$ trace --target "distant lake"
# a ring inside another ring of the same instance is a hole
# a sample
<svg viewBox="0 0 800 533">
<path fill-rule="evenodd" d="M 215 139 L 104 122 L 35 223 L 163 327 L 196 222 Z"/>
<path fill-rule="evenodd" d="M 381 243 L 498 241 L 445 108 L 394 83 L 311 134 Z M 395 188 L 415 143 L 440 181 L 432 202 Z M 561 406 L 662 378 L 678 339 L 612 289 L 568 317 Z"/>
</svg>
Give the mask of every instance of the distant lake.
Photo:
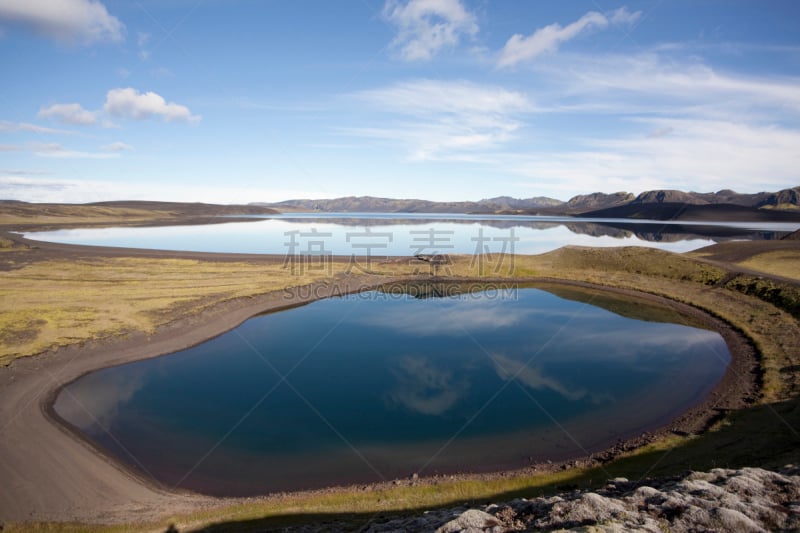
<svg viewBox="0 0 800 533">
<path fill-rule="evenodd" d="M 517 468 L 535 461 L 566 459 L 602 449 L 617 441 L 664 424 L 704 398 L 723 375 L 731 357 L 721 336 L 664 307 L 599 292 L 553 285 L 498 287 L 454 285 L 411 285 L 406 293 L 375 291 L 318 301 L 301 307 L 252 318 L 236 329 L 196 347 L 165 356 L 92 372 L 65 387 L 56 399 L 55 411 L 100 446 L 135 469 L 166 484 L 217 495 L 249 495 L 350 483 L 376 482 L 412 475 Z"/>
<path fill-rule="evenodd" d="M 544 253 L 566 245 L 607 246 L 648 246 L 676 252 L 690 251 L 724 240 L 749 240 L 776 239 L 800 228 L 800 223 L 710 223 L 696 224 L 615 219 L 580 219 L 569 217 L 544 217 L 505 215 L 360 214 L 325 214 L 312 213 L 279 215 L 253 221 L 209 225 L 127 228 L 79 229 L 26 233 L 27 238 L 61 243 L 205 252 L 338 255 L 407 256 L 416 254 L 453 253 L 463 254 L 512 252 L 524 254 Z"/>
</svg>

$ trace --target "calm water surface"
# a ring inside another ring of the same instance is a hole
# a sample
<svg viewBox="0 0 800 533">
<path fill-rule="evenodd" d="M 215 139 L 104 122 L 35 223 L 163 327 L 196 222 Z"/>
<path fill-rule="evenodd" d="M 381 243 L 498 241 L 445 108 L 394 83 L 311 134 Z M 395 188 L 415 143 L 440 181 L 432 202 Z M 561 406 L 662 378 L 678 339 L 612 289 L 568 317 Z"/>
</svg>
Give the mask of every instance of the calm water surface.
<svg viewBox="0 0 800 533">
<path fill-rule="evenodd" d="M 800 228 L 800 224 L 772 223 L 727 223 L 692 225 L 680 223 L 602 219 L 584 220 L 575 218 L 487 215 L 375 214 L 315 214 L 282 215 L 252 222 L 169 227 L 82 229 L 27 233 L 28 238 L 62 243 L 190 251 L 238 253 L 363 255 L 382 256 L 404 256 L 416 254 L 449 253 L 465 254 L 514 252 L 525 254 L 543 253 L 566 245 L 611 246 L 637 245 L 655 247 L 676 252 L 690 251 L 722 240 L 739 239 L 774 239 Z"/>
<path fill-rule="evenodd" d="M 545 286 L 473 292 L 443 297 L 424 297 L 417 288 L 408 296 L 375 291 L 318 301 L 305 306 L 252 318 L 237 329 L 198 346 L 167 356 L 96 371 L 65 387 L 55 402 L 56 412 L 113 455 L 166 484 L 221 495 L 246 495 L 357 482 L 374 482 L 412 475 L 522 467 L 532 460 L 561 459 L 582 455 L 659 425 L 701 400 L 723 375 L 731 356 L 719 334 L 687 324 L 686 318 L 656 306 L 574 289 Z"/>
</svg>

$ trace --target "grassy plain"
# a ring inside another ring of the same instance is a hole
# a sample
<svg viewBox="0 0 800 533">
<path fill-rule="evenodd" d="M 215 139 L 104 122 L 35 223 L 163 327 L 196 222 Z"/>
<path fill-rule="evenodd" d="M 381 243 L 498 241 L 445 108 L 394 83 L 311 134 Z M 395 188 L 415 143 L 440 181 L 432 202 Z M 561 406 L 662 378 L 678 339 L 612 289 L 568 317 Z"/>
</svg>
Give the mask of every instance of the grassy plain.
<svg viewBox="0 0 800 533">
<path fill-rule="evenodd" d="M 0 228 L 11 230 L 36 230 L 99 226 L 106 226 L 168 224 L 186 224 L 208 219 L 217 215 L 258 214 L 276 213 L 274 210 L 256 206 L 235 206 L 166 202 L 135 201 L 125 202 L 109 202 L 94 204 L 59 204 L 31 203 L 0 200 Z"/>
<path fill-rule="evenodd" d="M 114 257 L 70 260 L 35 261 L 0 273 L 0 364 L 7 365 L 15 358 L 37 354 L 49 349 L 136 331 L 149 333 L 179 317 L 199 314 L 210 306 L 238 298 L 246 298 L 298 285 L 303 285 L 329 277 L 325 271 L 294 275 L 280 263 L 208 262 L 187 259 Z M 342 271 L 347 264 L 337 264 L 337 271 Z"/>
<path fill-rule="evenodd" d="M 608 284 L 620 276 L 642 276 L 642 281 L 655 277 L 678 278 L 704 283 L 720 279 L 724 271 L 676 255 L 650 250 L 626 249 L 595 250 L 587 249 L 565 249 L 540 256 L 520 256 L 488 259 L 454 255 L 450 264 L 434 266 L 415 260 L 399 260 L 353 265 L 348 258 L 333 259 L 325 268 L 293 269 L 280 259 L 229 262 L 161 257 L 137 257 L 90 255 L 66 259 L 49 258 L 39 261 L 40 250 L 32 249 L 17 253 L 0 274 L 0 363 L 7 366 L 14 358 L 33 355 L 54 348 L 136 331 L 149 333 L 177 318 L 198 314 L 213 305 L 239 298 L 245 298 L 342 275 L 347 271 L 356 276 L 368 271 L 391 277 L 425 277 L 435 268 L 437 276 L 452 278 L 503 278 L 552 277 Z"/>
<path fill-rule="evenodd" d="M 29 230 L 38 229 L 63 228 L 116 225 L 137 225 L 153 223 L 159 221 L 169 222 L 179 218 L 183 215 L 165 206 L 157 209 L 126 206 L 80 205 L 56 204 L 30 204 L 19 202 L 7 202 L 0 205 L 0 226 L 16 229 L 24 228 Z"/>
<path fill-rule="evenodd" d="M 231 530 L 325 521 L 356 526 L 380 516 L 472 502 L 500 501 L 519 496 L 531 497 L 570 488 L 596 486 L 619 474 L 631 478 L 675 474 L 688 469 L 704 469 L 719 466 L 775 466 L 800 460 L 800 408 L 798 404 L 800 361 L 800 329 L 797 316 L 800 294 L 797 284 L 768 276 L 797 277 L 792 265 L 800 264 L 800 248 L 742 256 L 736 262 L 706 262 L 702 258 L 642 248 L 591 248 L 567 247 L 544 255 L 484 258 L 453 256 L 450 263 L 436 267 L 440 277 L 471 279 L 546 279 L 580 281 L 656 294 L 694 306 L 727 321 L 749 338 L 760 354 L 762 393 L 758 404 L 726 417 L 709 431 L 699 435 L 670 436 L 602 465 L 540 474 L 505 474 L 492 479 L 424 480 L 412 487 L 409 481 L 365 491 L 359 488 L 278 496 L 228 504 L 157 522 L 109 526 L 54 524 L 6 524 L 6 531 L 120 531 L 163 530 L 168 522 L 184 529 Z M 29 356 L 67 344 L 80 343 L 133 331 L 152 332 L 180 316 L 200 313 L 215 305 L 328 278 L 327 271 L 295 276 L 279 261 L 235 261 L 90 255 L 65 259 L 42 256 L 39 251 L 22 249 L 3 254 L 5 268 L 0 274 L 0 360 L 6 364 L 18 357 Z M 410 259 L 372 263 L 370 271 L 392 278 L 426 277 L 433 266 Z M 364 274 L 341 258 L 331 264 L 331 278 Z M 747 272 L 737 271 L 737 265 L 747 267 Z"/>
<path fill-rule="evenodd" d="M 150 333 L 175 319 L 199 313 L 219 303 L 254 296 L 340 276 L 364 274 L 364 268 L 354 268 L 347 257 L 333 260 L 325 269 L 294 271 L 277 257 L 267 261 L 216 261 L 161 257 L 89 256 L 65 259 L 38 259 L 39 250 L 19 250 L 0 272 L 0 364 L 62 346 L 137 331 Z M 494 262 L 471 256 L 452 256 L 450 263 L 435 267 L 438 277 L 480 279 L 548 278 L 588 282 L 661 295 L 699 307 L 736 325 L 757 344 L 763 355 L 765 392 L 770 399 L 780 388 L 777 365 L 769 361 L 782 358 L 770 347 L 783 336 L 775 337 L 774 325 L 795 326 L 800 306 L 800 288 L 795 284 L 739 273 L 683 255 L 645 248 L 596 248 L 568 247 L 537 256 L 494 256 Z M 432 265 L 411 259 L 370 263 L 369 272 L 390 277 L 423 278 L 431 274 Z M 787 263 L 800 263 L 800 250 L 779 252 Z M 751 268 L 763 260 L 758 255 Z"/>
<path fill-rule="evenodd" d="M 789 250 L 780 250 L 782 251 L 767 252 L 759 254 L 738 263 L 739 265 L 767 273 L 790 278 L 800 280 L 800 263 L 798 260 L 797 254 Z"/>
</svg>

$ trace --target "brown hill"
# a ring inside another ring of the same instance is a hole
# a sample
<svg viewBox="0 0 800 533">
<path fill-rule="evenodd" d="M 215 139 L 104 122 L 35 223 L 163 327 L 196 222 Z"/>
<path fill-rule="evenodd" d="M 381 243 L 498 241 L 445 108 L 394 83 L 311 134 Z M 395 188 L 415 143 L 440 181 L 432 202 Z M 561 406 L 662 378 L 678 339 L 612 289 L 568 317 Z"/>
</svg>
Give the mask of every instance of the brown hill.
<svg viewBox="0 0 800 533">
<path fill-rule="evenodd" d="M 268 204 L 253 204 L 271 207 L 281 210 L 300 211 L 375 213 L 482 213 L 487 214 L 491 213 L 515 211 L 538 208 L 550 208 L 564 203 L 551 198 L 542 197 L 523 199 L 518 199 L 505 196 L 477 201 L 445 202 L 439 202 L 416 199 L 398 199 L 364 196 L 350 196 L 338 198 L 313 200 L 305 199 L 298 199 Z"/>
<path fill-rule="evenodd" d="M 598 193 L 594 193 L 586 195 L 577 195 L 570 199 L 565 205 L 571 209 L 590 210 L 609 208 L 624 204 L 634 200 L 634 194 L 625 192 L 611 193 L 613 194 Z"/>
<path fill-rule="evenodd" d="M 33 203 L 0 200 L 0 228 L 13 228 L 17 230 L 34 229 L 53 229 L 58 228 L 121 225 L 152 225 L 162 223 L 181 224 L 211 223 L 233 221 L 237 215 L 266 215 L 278 213 L 272 209 L 254 206 L 221 205 L 192 203 L 132 201 L 104 202 L 89 204 L 69 204 Z"/>
<path fill-rule="evenodd" d="M 250 204 L 246 205 L 235 205 L 196 203 L 150 201 L 109 201 L 86 204 L 75 204 L 76 206 L 80 205 L 140 210 L 149 211 L 167 212 L 177 214 L 196 216 L 254 215 L 275 214 L 279 211 L 263 206 Z"/>
</svg>

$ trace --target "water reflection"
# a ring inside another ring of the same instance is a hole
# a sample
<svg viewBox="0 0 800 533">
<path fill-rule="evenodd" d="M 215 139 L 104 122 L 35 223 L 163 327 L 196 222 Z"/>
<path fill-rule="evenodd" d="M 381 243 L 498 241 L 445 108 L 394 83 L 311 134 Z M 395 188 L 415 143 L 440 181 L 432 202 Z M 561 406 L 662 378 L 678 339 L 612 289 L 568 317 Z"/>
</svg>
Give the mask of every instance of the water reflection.
<svg viewBox="0 0 800 533">
<path fill-rule="evenodd" d="M 516 325 L 527 318 L 527 312 L 509 313 L 502 305 L 502 301 L 492 302 L 486 298 L 476 298 L 481 302 L 472 307 L 460 305 L 455 299 L 417 310 L 413 314 L 401 309 L 385 308 L 374 314 L 357 318 L 364 326 L 390 329 L 400 332 L 412 332 L 419 336 L 450 335 L 462 336 L 470 332 L 498 330 Z M 440 320 L 443 315 L 448 317 L 447 321 Z"/>
<path fill-rule="evenodd" d="M 467 254 L 482 253 L 500 253 L 505 245 L 505 251 L 526 254 L 544 253 L 566 245 L 609 246 L 635 245 L 655 247 L 676 252 L 685 252 L 726 240 L 739 239 L 755 240 L 776 239 L 800 228 L 800 224 L 782 223 L 708 223 L 697 225 L 682 223 L 604 219 L 581 220 L 570 217 L 501 216 L 378 214 L 278 216 L 272 218 L 212 225 L 130 228 L 97 228 L 28 233 L 29 238 L 63 243 L 191 251 L 237 253 L 365 255 L 367 251 L 374 256 L 407 256 L 416 254 L 449 253 Z"/>
<path fill-rule="evenodd" d="M 416 287 L 425 293 L 450 295 L 423 299 L 376 291 L 349 298 L 333 298 L 286 311 L 254 317 L 234 331 L 173 355 L 100 370 L 65 387 L 56 399 L 55 411 L 105 450 L 126 460 L 132 456 L 164 483 L 220 495 L 243 495 L 407 476 L 425 467 L 430 471 L 490 470 L 523 466 L 531 458 L 556 460 L 594 450 L 666 422 L 704 397 L 723 374 L 730 356 L 719 334 L 685 324 L 686 319 L 668 308 L 593 291 L 547 285 L 519 287 L 513 298 L 495 299 L 471 286 Z"/>
<path fill-rule="evenodd" d="M 400 214 L 395 217 L 385 216 L 377 218 L 373 216 L 324 216 L 319 219 L 327 223 L 345 227 L 384 227 L 388 225 L 419 226 L 435 227 L 443 222 L 464 225 L 474 225 L 478 223 L 484 227 L 506 230 L 514 228 L 541 231 L 551 230 L 563 226 L 574 234 L 595 237 L 611 237 L 617 239 L 629 239 L 634 238 L 649 242 L 675 242 L 700 239 L 713 239 L 718 242 L 729 240 L 776 240 L 791 233 L 798 224 L 772 223 L 739 224 L 735 223 L 700 223 L 660 221 L 641 221 L 621 219 L 593 219 L 589 221 L 577 221 L 573 218 L 557 218 L 547 221 L 532 220 L 522 217 L 507 219 L 488 219 L 477 216 L 473 219 L 469 218 L 405 218 Z M 293 218 L 287 215 L 279 220 L 301 225 L 308 224 L 310 217 Z"/>
<path fill-rule="evenodd" d="M 452 369 L 438 367 L 429 359 L 417 356 L 404 356 L 390 370 L 396 380 L 394 387 L 387 395 L 388 400 L 417 413 L 425 415 L 441 415 L 454 406 L 469 390 L 470 385 L 463 372 L 456 372 Z"/>
<path fill-rule="evenodd" d="M 108 376 L 96 372 L 90 374 L 70 385 L 65 392 L 59 395 L 53 408 L 65 419 L 80 429 L 85 431 L 95 427 L 109 428 L 118 414 L 119 409 L 124 407 L 142 387 L 145 373 L 144 368 L 138 368 L 124 374 L 114 373 Z"/>
<path fill-rule="evenodd" d="M 543 371 L 529 361 L 524 362 L 502 354 L 494 353 L 491 357 L 497 376 L 504 381 L 516 380 L 526 387 L 532 390 L 540 390 L 547 389 L 557 393 L 568 400 L 574 401 L 582 399 L 587 395 L 587 391 L 583 388 L 566 385 L 554 378 L 545 376 Z"/>
</svg>

